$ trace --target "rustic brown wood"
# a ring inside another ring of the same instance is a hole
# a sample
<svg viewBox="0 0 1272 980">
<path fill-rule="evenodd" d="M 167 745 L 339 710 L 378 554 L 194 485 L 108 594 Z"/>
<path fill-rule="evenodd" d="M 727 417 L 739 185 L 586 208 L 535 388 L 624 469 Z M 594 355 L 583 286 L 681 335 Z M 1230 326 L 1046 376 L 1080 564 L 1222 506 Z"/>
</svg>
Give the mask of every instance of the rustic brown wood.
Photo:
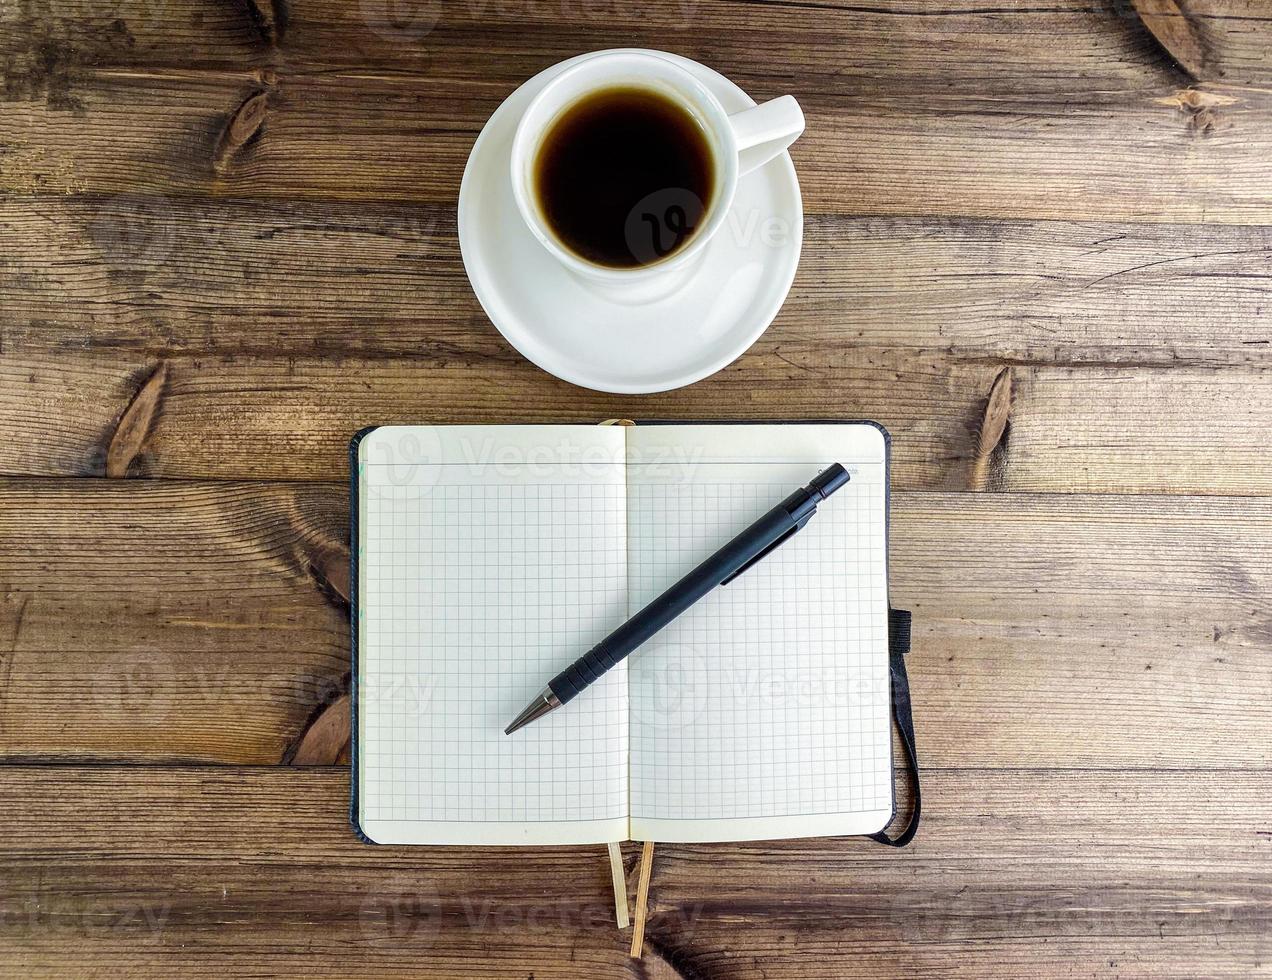
<svg viewBox="0 0 1272 980">
<path fill-rule="evenodd" d="M 509 350 L 485 318 L 466 280 L 456 244 L 454 208 L 341 203 L 190 199 L 169 195 L 127 195 L 105 198 L 0 196 L 0 256 L 6 278 L 0 325 L 4 353 L 57 356 L 82 348 L 123 350 L 155 358 L 184 354 L 228 357 L 241 355 L 490 358 Z M 768 338 L 845 347 L 907 348 L 948 353 L 956 359 L 1170 366 L 1272 365 L 1272 320 L 1264 296 L 1272 275 L 1272 227 L 859 217 L 810 216 L 796 285 Z"/>
<path fill-rule="evenodd" d="M 948 78 L 985 85 L 987 59 L 1017 73 L 1031 91 L 1055 91 L 1073 83 L 1060 71 L 1079 64 L 1083 81 L 1098 89 L 1170 67 L 1135 14 L 1122 4 L 1071 0 L 988 9 L 978 0 L 949 0 L 931 11 L 899 0 L 883 0 L 868 7 L 815 3 L 673 0 L 573 2 L 467 0 L 446 4 L 428 0 L 398 7 L 372 0 L 353 4 L 337 0 L 295 0 L 287 4 L 283 31 L 261 31 L 262 3 L 225 4 L 210 0 L 108 0 L 89 6 L 59 0 L 11 5 L 0 11 L 0 48 L 22 92 L 40 92 L 73 68 L 230 70 L 280 68 L 302 73 L 345 68 L 364 72 L 493 78 L 515 83 L 539 68 L 579 51 L 615 46 L 656 46 L 721 63 L 731 76 L 772 75 L 776 70 L 798 70 L 829 86 L 880 86 L 894 79 L 939 91 Z M 1245 43 L 1253 56 L 1258 39 L 1257 0 L 1216 0 L 1206 5 L 1210 15 L 1234 12 L 1232 45 Z M 933 56 L 941 59 L 942 75 L 930 70 Z"/>
<path fill-rule="evenodd" d="M 348 671 L 347 610 L 323 569 L 339 554 L 347 566 L 346 497 L 340 488 L 316 486 L 183 485 L 119 482 L 34 484 L 20 481 L 6 485 L 0 510 L 0 617 L 0 727 L 7 757 L 117 758 L 125 745 L 133 758 L 279 763 L 299 741 L 312 719 L 343 692 Z"/>
<path fill-rule="evenodd" d="M 1051 103 L 1015 89 L 899 98 L 888 93 L 800 93 L 810 129 L 792 152 L 803 181 L 805 207 L 812 213 L 915 214 L 1080 219 L 1096 214 L 1132 221 L 1272 223 L 1272 93 L 1257 88 L 1193 88 L 1177 80 L 1154 80 L 1135 91 L 1071 95 Z M 142 71 L 88 69 L 73 86 L 74 112 L 41 99 L 13 101 L 0 118 L 0 141 L 12 146 L 0 175 L 0 189 L 11 192 L 215 194 L 257 198 L 356 199 L 433 204 L 454 201 L 469 151 L 482 123 L 509 91 L 509 85 L 476 79 L 453 80 L 323 73 L 279 79 L 269 98 L 268 118 L 230 160 L 223 155 L 226 126 L 261 90 L 261 72 Z M 761 97 L 776 95 L 791 84 L 787 75 L 751 87 Z M 1156 163 L 1150 171 L 1141 165 L 1147 155 Z"/>
<path fill-rule="evenodd" d="M 294 753 L 284 756 L 284 761 L 294 765 L 331 765 L 348 760 L 351 738 L 351 696 L 347 693 L 341 695 L 329 704 L 320 706 L 318 715 L 305 729 Z"/>
<path fill-rule="evenodd" d="M 1175 0 L 1131 0 L 1132 5 L 1145 25 L 1181 69 L 1195 79 L 1201 79 L 1207 71 L 1205 46 L 1201 34 L 1200 24 L 1188 15 L 1186 8 L 1182 8 Z"/>
<path fill-rule="evenodd" d="M 984 418 L 977 436 L 970 482 L 972 489 L 986 489 L 989 482 L 992 462 L 1005 437 L 1012 407 L 1013 386 L 1011 367 L 1005 367 L 999 373 L 991 387 L 986 403 Z"/>
<path fill-rule="evenodd" d="M 301 72 L 338 68 L 519 80 L 542 66 L 579 51 L 609 46 L 654 46 L 721 63 L 731 76 L 772 75 L 780 65 L 805 73 L 813 83 L 880 87 L 894 79 L 943 90 L 950 79 L 984 85 L 988 58 L 1016 72 L 1031 92 L 1072 89 L 1064 69 L 1081 67 L 1079 81 L 1099 90 L 1169 68 L 1150 37 L 1200 80 L 1258 84 L 1267 79 L 1266 51 L 1272 23 L 1262 0 L 1064 0 L 990 8 L 975 0 L 945 0 L 938 9 L 885 0 L 866 7 L 817 3 L 677 0 L 497 3 L 479 0 L 445 4 L 428 0 L 411 5 L 333 0 L 295 0 L 279 19 L 271 2 L 226 4 L 208 0 L 111 0 L 91 5 L 55 2 L 13 4 L 0 11 L 0 56 L 5 57 L 12 91 L 59 96 L 64 77 L 83 67 L 213 69 L 270 68 Z M 927 71 L 936 50 L 941 72 Z"/>
<path fill-rule="evenodd" d="M 615 930 L 604 848 L 370 848 L 355 841 L 346 821 L 347 772 L 338 769 L 0 768 L 0 814 L 6 827 L 0 931 L 7 964 L 20 971 L 82 972 L 105 969 L 169 976 L 271 971 L 317 975 L 497 976 L 832 977 L 933 974 L 1250 976 L 1266 965 L 1271 921 L 1266 831 L 1272 780 L 1263 772 L 932 771 L 924 788 L 933 817 L 911 847 L 893 854 L 859 838 L 734 845 L 658 845 L 643 970 L 626 974 L 627 934 Z M 91 812 L 110 812 L 110 821 L 85 820 Z"/>
<path fill-rule="evenodd" d="M 160 362 L 153 372 L 143 381 L 136 394 L 123 412 L 106 448 L 105 457 L 105 475 L 109 477 L 124 477 L 141 454 L 152 429 L 159 414 L 166 385 L 168 368 L 166 363 Z"/>
<path fill-rule="evenodd" d="M 1002 360 L 965 359 L 941 354 L 765 337 L 722 373 L 687 389 L 637 399 L 585 391 L 549 377 L 488 335 L 489 355 L 428 343 L 417 357 L 384 360 L 355 357 L 182 356 L 169 358 L 163 407 L 129 472 L 144 476 L 332 480 L 347 478 L 347 441 L 368 423 L 598 421 L 608 418 L 875 418 L 895 433 L 893 484 L 902 489 L 949 489 L 973 486 L 979 427 Z M 1272 490 L 1272 457 L 1266 451 L 1266 431 L 1272 412 L 1272 367 L 1192 368 L 1126 367 L 1095 363 L 1014 367 L 1011 435 L 1001 447 L 1000 488 L 1012 490 L 1265 494 Z M 148 356 L 66 350 L 32 357 L 17 351 L 0 357 L 0 416 L 8 419 L 12 440 L 0 446 L 0 469 L 22 475 L 98 475 L 118 418 L 157 363 Z"/>
<path fill-rule="evenodd" d="M 1272 589 L 1272 502 L 1266 499 L 903 493 L 894 496 L 891 556 L 894 602 L 916 611 L 916 639 L 910 667 L 923 760 L 936 767 L 1244 767 L 1272 765 L 1272 682 L 1263 660 L 1272 630 L 1263 607 Z M 11 760 L 326 762 L 337 758 L 348 658 L 346 608 L 320 568 L 344 560 L 346 492 L 342 486 L 148 482 L 7 481 L 0 493 L 0 754 Z"/>
<path fill-rule="evenodd" d="M 842 416 L 877 416 L 897 433 L 896 485 L 911 488 L 973 487 L 985 400 L 1003 364 L 1015 364 L 1017 426 L 1004 452 L 1003 488 L 1263 493 L 1272 482 L 1264 442 L 1272 361 L 1264 283 L 1272 279 L 1272 229 L 1126 225 L 824 218 L 810 221 L 802 270 L 787 309 L 752 352 L 716 379 L 682 392 L 638 400 L 597 395 L 556 381 L 524 362 L 487 323 L 462 275 L 449 209 L 197 202 L 144 197 L 101 200 L 16 199 L 0 206 L 0 235 L 10 242 L 8 302 L 0 310 L 0 414 L 13 438 L 0 447 L 0 467 L 13 474 L 105 474 L 123 413 L 148 405 L 145 441 L 129 450 L 130 474 L 339 480 L 348 436 L 367 421 L 593 419 L 616 415 L 797 417 L 826 412 L 820 398 L 828 388 Z M 137 394 L 164 364 L 163 406 Z M 1135 385 L 1122 384 L 1122 369 L 1145 368 Z M 1108 453 L 1110 442 L 1138 447 L 1136 455 Z M 226 426 L 225 392 L 233 391 L 234 424 Z M 1053 466 L 1049 453 L 1066 446 L 1067 466 Z"/>
<path fill-rule="evenodd" d="M 1131 0 L 1133 7 L 1144 24 L 1181 69 L 1197 80 L 1219 81 L 1267 86 L 1272 77 L 1272 69 L 1267 60 L 1268 43 L 1272 38 L 1272 13 L 1262 0 Z"/>
<path fill-rule="evenodd" d="M 1263 0 L 1053 0 L 1022 3 L 793 0 L 101 0 L 0 2 L 0 432 L 0 902 L 0 970 L 24 974 L 592 977 L 1251 976 L 1272 963 L 1270 595 L 1272 591 L 1272 57 L 1272 19 Z M 896 854 L 859 839 L 659 848 L 643 961 L 628 961 L 602 849 L 367 848 L 346 825 L 348 718 L 346 439 L 371 422 L 876 416 L 894 431 L 893 601 L 916 612 L 911 670 L 927 809 L 917 842 Z M 759 98 L 795 92 L 811 126 L 794 151 L 809 214 L 801 273 L 782 315 L 757 346 L 715 379 L 647 399 L 603 396 L 557 382 L 523 361 L 486 321 L 466 284 L 455 240 L 454 199 L 467 151 L 486 116 L 526 76 L 577 52 L 619 44 L 667 48 L 713 64 Z"/>
<path fill-rule="evenodd" d="M 168 31 L 184 32 L 204 8 L 135 2 L 103 28 L 101 17 L 70 4 L 66 16 L 16 18 L 0 140 L 11 145 L 0 180 L 7 190 L 207 193 L 296 198 L 335 197 L 437 203 L 453 201 L 466 153 L 482 121 L 517 81 L 569 54 L 605 43 L 633 43 L 621 23 L 643 19 L 649 41 L 707 58 L 769 97 L 797 83 L 811 126 L 795 152 L 811 212 L 1087 218 L 1096 213 L 1139 221 L 1269 222 L 1272 97 L 1258 87 L 1192 89 L 1188 75 L 1172 70 L 1139 19 L 1116 6 L 1077 0 L 1009 17 L 973 4 L 956 5 L 936 17 L 915 17 L 899 2 L 873 14 L 780 6 L 689 4 L 668 0 L 651 16 L 627 8 L 605 33 L 594 26 L 610 15 L 570 17 L 529 3 L 501 18 L 497 5 L 410 6 L 415 29 L 387 27 L 376 18 L 380 3 L 330 4 L 290 11 L 283 45 L 260 33 L 247 2 L 233 27 L 222 10 L 207 18 L 214 29 L 184 58 L 175 54 Z M 250 144 L 226 157 L 225 137 L 245 106 L 253 106 Z M 733 38 L 734 50 L 703 49 L 705 39 Z M 148 41 L 139 48 L 129 19 Z M 996 72 L 984 73 L 985 59 L 996 59 Z M 1042 16 L 1052 30 L 1030 30 Z"/>
</svg>

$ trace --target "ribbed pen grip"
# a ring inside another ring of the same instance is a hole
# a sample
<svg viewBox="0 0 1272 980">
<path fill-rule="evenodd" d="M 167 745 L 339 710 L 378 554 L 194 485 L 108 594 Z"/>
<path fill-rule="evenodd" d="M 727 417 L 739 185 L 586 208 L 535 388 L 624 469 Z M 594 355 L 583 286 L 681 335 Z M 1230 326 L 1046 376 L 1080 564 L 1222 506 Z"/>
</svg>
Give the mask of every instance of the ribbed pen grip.
<svg viewBox="0 0 1272 980">
<path fill-rule="evenodd" d="M 623 659 L 626 654 L 607 640 L 599 644 L 569 667 L 556 676 L 549 685 L 563 704 L 569 701 Z"/>
</svg>

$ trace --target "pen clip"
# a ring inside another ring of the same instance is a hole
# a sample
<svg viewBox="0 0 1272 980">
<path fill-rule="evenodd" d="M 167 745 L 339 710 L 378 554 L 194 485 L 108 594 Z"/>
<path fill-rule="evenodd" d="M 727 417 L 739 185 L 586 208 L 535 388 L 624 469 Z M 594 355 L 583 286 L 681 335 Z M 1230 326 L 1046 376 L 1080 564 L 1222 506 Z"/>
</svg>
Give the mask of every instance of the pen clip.
<svg viewBox="0 0 1272 980">
<path fill-rule="evenodd" d="M 800 530 L 804 528 L 815 512 L 809 514 L 794 527 L 778 538 L 749 560 L 733 573 L 721 581 L 720 586 L 727 585 L 763 559 L 791 538 Z"/>
</svg>

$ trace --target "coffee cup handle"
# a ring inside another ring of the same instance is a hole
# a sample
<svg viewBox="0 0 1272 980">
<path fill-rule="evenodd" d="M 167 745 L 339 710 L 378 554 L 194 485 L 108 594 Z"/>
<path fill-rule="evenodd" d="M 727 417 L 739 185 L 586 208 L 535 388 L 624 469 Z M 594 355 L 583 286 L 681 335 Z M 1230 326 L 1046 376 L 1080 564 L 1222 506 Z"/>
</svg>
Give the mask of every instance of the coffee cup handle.
<svg viewBox="0 0 1272 980">
<path fill-rule="evenodd" d="M 739 154 L 739 175 L 747 174 L 768 162 L 785 150 L 801 135 L 806 125 L 801 108 L 794 97 L 787 95 L 729 116 Z"/>
</svg>

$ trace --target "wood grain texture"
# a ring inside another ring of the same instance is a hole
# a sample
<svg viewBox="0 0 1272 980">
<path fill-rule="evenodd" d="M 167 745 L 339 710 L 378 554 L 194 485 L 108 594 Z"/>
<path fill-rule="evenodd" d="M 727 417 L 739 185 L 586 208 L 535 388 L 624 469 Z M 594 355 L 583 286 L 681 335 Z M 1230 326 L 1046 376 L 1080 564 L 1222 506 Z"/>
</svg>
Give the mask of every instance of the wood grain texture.
<svg viewBox="0 0 1272 980">
<path fill-rule="evenodd" d="M 0 309 L 0 352 L 55 356 L 77 350 L 122 350 L 150 356 L 275 354 L 289 357 L 496 356 L 507 348 L 490 328 L 467 282 L 457 246 L 454 207 L 183 198 L 164 195 L 50 198 L 17 195 L 0 198 L 0 272 L 5 276 L 6 302 Z M 797 282 L 767 338 L 839 349 L 858 346 L 938 351 L 959 359 L 1168 367 L 1272 366 L 1272 311 L 1265 298 L 1272 282 L 1272 227 L 912 218 L 862 218 L 831 215 L 808 219 Z"/>
<path fill-rule="evenodd" d="M 181 58 L 166 44 L 155 65 L 156 35 L 188 36 L 203 6 L 126 4 L 108 26 L 69 2 L 42 15 L 14 19 L 0 142 L 7 145 L 0 187 L 8 191 L 200 194 L 443 203 L 454 201 L 466 155 L 484 120 L 520 80 L 568 55 L 610 43 L 640 43 L 623 24 L 640 20 L 645 42 L 705 59 L 765 99 L 794 88 L 810 124 L 794 151 L 810 212 L 1084 218 L 1096 213 L 1132 221 L 1272 222 L 1272 96 L 1265 89 L 1196 83 L 1174 68 L 1130 8 L 1076 0 L 1012 13 L 960 3 L 927 18 L 898 2 L 874 11 L 666 1 L 650 16 L 642 3 L 575 19 L 550 5 L 404 5 L 407 26 L 379 19 L 380 2 L 289 6 L 284 34 L 261 30 L 254 4 L 241 4 L 242 23 L 231 26 L 223 10 L 207 19 L 213 29 Z"/>
<path fill-rule="evenodd" d="M 1272 455 L 1272 19 L 1263 0 L 836 1 L 826 0 L 0 0 L 0 432 L 0 898 L 0 972 L 26 976 L 421 976 L 702 978 L 899 976 L 1255 976 L 1272 969 L 1272 670 Z M 602 849 L 368 848 L 346 826 L 348 720 L 346 439 L 369 422 L 597 420 L 610 417 L 878 417 L 894 433 L 893 601 L 916 612 L 911 671 L 927 808 L 917 842 L 899 853 L 856 839 L 658 848 L 645 959 L 634 964 L 614 920 Z M 796 93 L 811 126 L 794 151 L 809 216 L 800 276 L 780 318 L 755 348 L 710 382 L 648 399 L 601 396 L 557 382 L 522 360 L 487 322 L 466 285 L 455 239 L 454 201 L 466 155 L 487 115 L 527 76 L 576 52 L 623 44 L 667 48 L 714 65 L 758 98 Z"/>
<path fill-rule="evenodd" d="M 1039 113 L 1037 98 L 1010 89 L 986 94 L 926 95 L 918 102 L 881 93 L 829 94 L 798 92 L 808 121 L 807 133 L 792 150 L 810 213 L 913 214 L 1080 219 L 1096 214 L 1131 221 L 1272 223 L 1272 95 L 1257 89 L 1221 90 L 1170 83 L 1112 96 L 1068 97 L 1052 112 Z M 14 101 L 0 119 L 0 141 L 11 146 L 0 179 L 4 191 L 54 193 L 161 193 L 297 199 L 357 199 L 438 205 L 456 199 L 465 161 L 481 126 L 511 89 L 497 82 L 322 74 L 266 82 L 259 73 L 88 71 L 75 88 L 76 112 L 50 109 L 45 101 Z M 248 141 L 227 155 L 225 135 L 241 108 L 267 91 L 267 107 Z M 791 84 L 784 79 L 751 87 L 759 98 L 778 95 Z M 1139 166 L 1146 155 L 1155 161 L 1151 172 Z"/>
<path fill-rule="evenodd" d="M 1272 12 L 1262 0 L 1130 0 L 1144 24 L 1181 69 L 1197 80 L 1223 81 L 1266 86 L 1272 79 L 1272 68 L 1267 57 L 1269 42 L 1272 38 Z"/>
<path fill-rule="evenodd" d="M 1272 628 L 1265 600 L 1272 591 L 1272 503 L 1264 499 L 917 493 L 894 496 L 890 560 L 894 603 L 915 612 L 915 649 L 910 665 L 922 759 L 932 767 L 1188 767 L 1234 769 L 1272 766 L 1272 678 L 1265 664 Z M 7 481 L 0 497 L 0 755 L 11 760 L 206 761 L 237 763 L 318 762 L 336 759 L 340 746 L 328 729 L 340 713 L 348 668 L 347 614 L 333 583 L 345 566 L 344 487 L 212 483 Z"/>
<path fill-rule="evenodd" d="M 282 67 L 304 72 L 345 68 L 393 73 L 435 71 L 461 77 L 527 78 L 544 60 L 602 47 L 681 44 L 723 60 L 733 73 L 757 74 L 796 67 L 817 79 L 850 80 L 862 85 L 902 77 L 941 88 L 930 62 L 934 46 L 954 79 L 985 81 L 987 60 L 1019 71 L 1032 65 L 1031 90 L 1055 89 L 1063 69 L 1076 64 L 1094 84 L 1140 77 L 1145 70 L 1171 70 L 1128 4 L 1067 0 L 989 9 L 977 0 L 949 0 L 932 9 L 896 0 L 882 0 L 867 7 L 816 3 L 679 0 L 554 0 L 464 0 L 393 5 L 372 0 L 351 4 L 336 0 L 294 0 L 286 5 L 283 29 L 265 30 L 261 21 L 272 4 L 223 4 L 210 0 L 107 0 L 89 7 L 59 0 L 13 4 L 0 11 L 0 48 L 13 68 L 26 67 L 29 86 L 47 79 L 36 70 L 40 49 L 54 48 L 61 64 L 123 69 L 188 68 L 207 70 Z M 1211 0 L 1203 4 L 1212 17 L 1231 10 L 1235 25 L 1251 22 L 1258 0 Z M 1253 56 L 1258 26 L 1243 28 Z M 1164 8 L 1168 0 L 1150 0 L 1149 13 Z"/>
<path fill-rule="evenodd" d="M 1272 778 L 1268 772 L 931 772 L 924 789 L 932 816 L 911 848 L 889 853 L 860 838 L 735 845 L 658 845 L 644 964 L 625 964 L 627 936 L 614 929 L 604 848 L 370 848 L 355 841 L 345 821 L 348 772 L 339 769 L 0 768 L 0 815 L 6 827 L 0 941 L 7 963 L 25 975 L 110 969 L 141 975 L 221 976 L 250 970 L 318 975 L 472 975 L 525 978 L 594 976 L 831 978 L 915 975 L 978 976 L 1010 970 L 1012 975 L 1249 976 L 1266 968 L 1272 924 L 1272 868 L 1267 859 Z M 111 822 L 86 823 L 84 813 L 108 807 Z M 57 875 L 41 873 L 45 861 L 56 861 Z"/>
<path fill-rule="evenodd" d="M 341 69 L 388 74 L 412 73 L 501 79 L 513 84 L 547 64 L 580 51 L 615 46 L 666 47 L 722 65 L 731 77 L 767 77 L 783 70 L 802 72 L 814 86 L 885 86 L 897 80 L 941 91 L 953 82 L 985 85 L 987 61 L 1011 71 L 1031 93 L 1070 89 L 1074 80 L 1100 90 L 1171 72 L 1180 37 L 1195 34 L 1208 59 L 1196 80 L 1257 84 L 1266 78 L 1266 46 L 1272 26 L 1260 0 L 1065 0 L 989 8 L 977 0 L 947 0 L 937 7 L 885 0 L 866 6 L 736 0 L 599 0 L 423 1 L 396 5 L 377 1 L 299 0 L 289 3 L 222 4 L 211 0 L 108 0 L 89 6 L 62 0 L 28 0 L 0 8 L 0 52 L 11 81 L 11 93 L 56 93 L 59 76 L 87 67 L 114 69 L 282 70 L 302 74 Z"/>
<path fill-rule="evenodd" d="M 766 336 L 732 366 L 691 388 L 638 399 L 586 391 L 551 378 L 489 336 L 488 356 L 442 342 L 391 362 L 354 356 L 295 358 L 218 356 L 169 358 L 162 407 L 129 471 L 141 476 L 338 480 L 347 476 L 347 443 L 355 431 L 370 423 L 598 421 L 610 417 L 761 419 L 825 417 L 877 419 L 895 433 L 893 485 L 902 489 L 953 489 L 973 486 L 978 436 L 1000 361 L 960 360 L 940 353 L 784 341 Z M 1143 368 L 1130 373 L 1117 366 L 1025 366 L 1013 370 L 1013 422 L 1003 444 L 1000 488 L 1013 490 L 1265 494 L 1272 490 L 1272 459 L 1265 450 L 1267 423 L 1272 416 L 1272 368 Z M 101 475 L 121 417 L 157 366 L 152 358 L 89 350 L 31 357 L 16 352 L 0 358 L 0 412 L 14 438 L 0 446 L 0 471 L 20 475 Z"/>
<path fill-rule="evenodd" d="M 321 710 L 343 692 L 349 668 L 346 606 L 339 596 L 341 578 L 347 594 L 346 497 L 338 487 L 261 487 L 233 484 L 181 485 L 105 481 L 89 484 L 9 484 L 3 490 L 0 589 L 0 729 L 8 758 L 52 755 L 68 758 L 115 759 L 123 746 L 135 758 L 279 763 Z"/>
<path fill-rule="evenodd" d="M 108 474 L 124 421 L 136 422 L 138 404 L 151 408 L 124 461 L 136 475 L 342 479 L 347 438 L 366 422 L 596 419 L 613 416 L 875 417 L 897 433 L 895 480 L 900 488 L 974 487 L 984 406 L 1001 366 L 1016 365 L 1015 425 L 1004 449 L 998 489 L 1266 493 L 1272 485 L 1272 462 L 1262 448 L 1271 413 L 1272 313 L 1265 294 L 1272 277 L 1272 230 L 1264 227 L 1203 227 L 1068 223 L 823 218 L 810 221 L 802 267 L 788 306 L 764 338 L 723 374 L 690 389 L 642 399 L 597 395 L 554 380 L 523 361 L 487 323 L 462 274 L 450 209 L 186 201 L 170 197 L 54 200 L 25 197 L 0 204 L 1 266 L 9 291 L 0 319 L 0 416 L 13 438 L 0 447 L 0 470 L 20 475 Z M 163 366 L 163 382 L 140 394 Z"/>
<path fill-rule="evenodd" d="M 11 94 L 53 94 L 60 76 L 90 67 L 114 70 L 283 70 L 300 74 L 348 70 L 364 73 L 495 79 L 514 85 L 546 65 L 582 51 L 617 46 L 667 47 L 716 62 L 732 77 L 770 76 L 796 70 L 821 87 L 878 86 L 900 79 L 935 90 L 947 87 L 931 66 L 935 47 L 944 75 L 956 82 L 986 84 L 988 61 L 1014 72 L 1030 91 L 1057 91 L 1073 67 L 1096 89 L 1142 80 L 1148 73 L 1171 74 L 1170 63 L 1128 5 L 1072 0 L 989 9 L 975 0 L 950 0 L 931 10 L 898 0 L 883 0 L 868 7 L 733 0 L 612 0 L 537 2 L 466 0 L 445 4 L 430 0 L 396 6 L 374 0 L 351 4 L 336 0 L 296 0 L 286 5 L 282 29 L 266 30 L 261 22 L 271 4 L 223 4 L 210 0 L 109 0 L 90 6 L 59 0 L 13 4 L 0 10 L 0 52 L 14 81 Z M 1256 55 L 1257 29 L 1244 28 L 1251 56 Z"/>
</svg>

